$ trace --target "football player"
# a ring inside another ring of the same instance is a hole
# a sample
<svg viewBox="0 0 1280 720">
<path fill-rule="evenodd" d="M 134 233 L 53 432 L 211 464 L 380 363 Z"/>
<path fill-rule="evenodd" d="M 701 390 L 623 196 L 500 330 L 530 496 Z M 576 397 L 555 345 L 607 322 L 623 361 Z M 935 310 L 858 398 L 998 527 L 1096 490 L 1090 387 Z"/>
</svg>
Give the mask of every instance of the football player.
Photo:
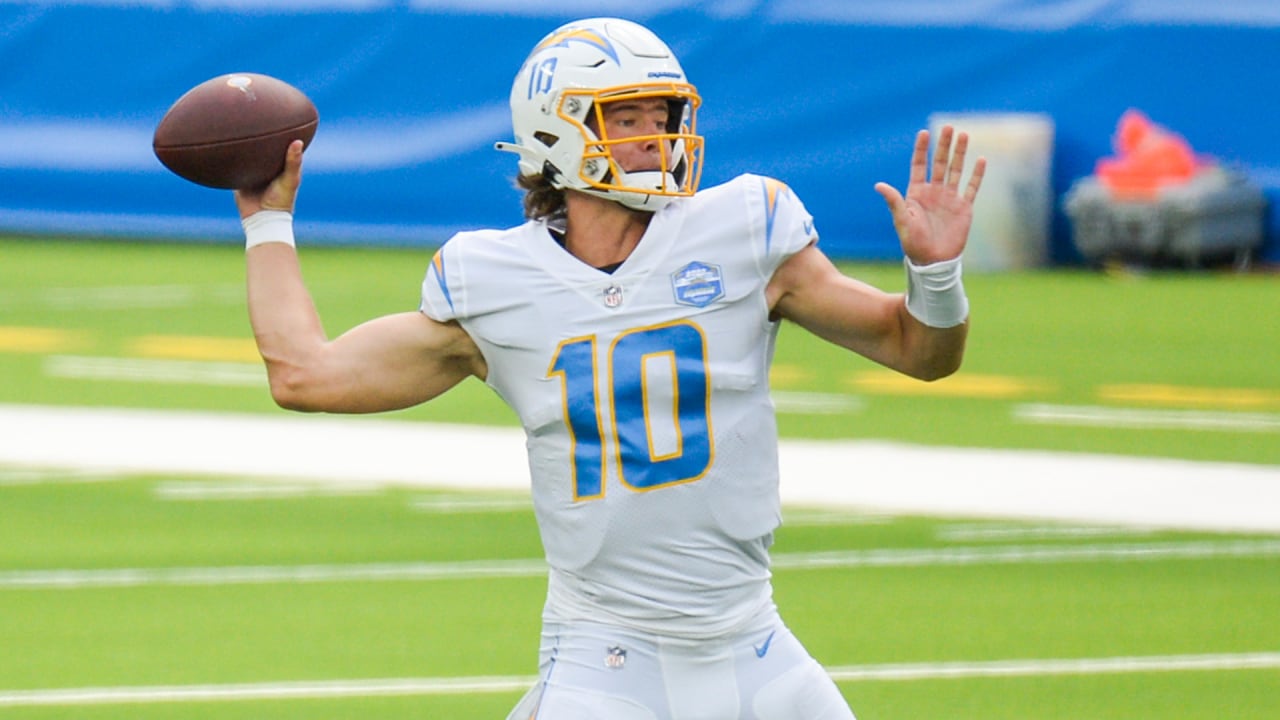
<svg viewBox="0 0 1280 720">
<path fill-rule="evenodd" d="M 929 381 L 957 370 L 966 341 L 968 308 L 959 267 L 985 165 L 979 158 L 963 186 L 967 137 L 942 128 L 930 168 L 927 131 L 916 136 L 906 193 L 878 183 L 904 250 L 908 291 L 889 294 L 841 274 L 819 248 L 815 222 L 793 191 L 777 179 L 746 174 L 716 187 L 698 189 L 704 149 L 696 124 L 701 99 L 668 46 L 645 27 L 621 19 L 594 18 L 563 25 L 536 45 L 515 78 L 510 97 L 514 139 L 497 147 L 516 154 L 528 221 L 516 228 L 458 233 L 439 249 L 426 272 L 420 309 L 371 320 L 329 341 L 301 279 L 292 230 L 292 211 L 301 176 L 301 142 L 290 147 L 285 172 L 264 191 L 236 193 L 246 235 L 250 317 L 276 402 L 290 409 L 349 413 L 391 410 L 429 401 L 471 375 L 487 383 L 512 407 L 526 431 L 533 502 L 550 570 L 540 650 L 540 680 L 510 715 L 515 720 L 673 719 L 834 720 L 854 717 L 835 685 L 782 621 L 772 598 L 769 552 L 780 519 L 777 432 L 767 377 L 780 322 L 786 320 L 897 371 Z"/>
</svg>

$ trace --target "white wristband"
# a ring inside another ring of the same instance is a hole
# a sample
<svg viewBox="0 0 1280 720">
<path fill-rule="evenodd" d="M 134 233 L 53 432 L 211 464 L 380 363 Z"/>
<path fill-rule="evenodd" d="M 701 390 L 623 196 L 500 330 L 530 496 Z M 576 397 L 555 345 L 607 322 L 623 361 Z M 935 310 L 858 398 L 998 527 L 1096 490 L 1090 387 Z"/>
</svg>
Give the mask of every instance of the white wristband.
<svg viewBox="0 0 1280 720">
<path fill-rule="evenodd" d="M 241 220 L 246 239 L 246 250 L 267 243 L 282 243 L 295 247 L 295 241 L 292 224 L 292 213 L 276 210 L 261 210 Z"/>
<path fill-rule="evenodd" d="M 909 259 L 905 260 L 907 279 L 906 308 L 911 315 L 927 326 L 938 328 L 949 328 L 962 324 L 968 316 L 969 306 L 961 278 L 961 257 L 917 267 Z"/>
</svg>

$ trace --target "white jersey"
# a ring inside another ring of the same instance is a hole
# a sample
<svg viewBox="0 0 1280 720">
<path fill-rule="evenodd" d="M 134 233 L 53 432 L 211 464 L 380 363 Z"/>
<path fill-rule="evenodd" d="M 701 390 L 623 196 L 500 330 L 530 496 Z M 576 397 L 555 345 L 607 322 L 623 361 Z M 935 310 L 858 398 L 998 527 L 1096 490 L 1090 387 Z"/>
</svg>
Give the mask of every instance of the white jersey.
<svg viewBox="0 0 1280 720">
<path fill-rule="evenodd" d="M 510 230 L 459 233 L 436 253 L 423 285 L 422 312 L 439 321 L 457 320 L 478 346 L 488 365 L 487 383 L 516 411 L 526 432 L 534 505 L 551 574 L 546 618 L 558 621 L 593 619 L 662 634 L 705 637 L 734 629 L 771 601 L 767 550 L 780 518 L 776 426 L 767 380 L 778 324 L 770 320 L 764 288 L 782 262 L 817 239 L 811 216 L 784 183 L 746 174 L 657 211 L 637 248 L 612 275 L 588 266 L 561 248 L 544 222 L 532 221 Z"/>
</svg>

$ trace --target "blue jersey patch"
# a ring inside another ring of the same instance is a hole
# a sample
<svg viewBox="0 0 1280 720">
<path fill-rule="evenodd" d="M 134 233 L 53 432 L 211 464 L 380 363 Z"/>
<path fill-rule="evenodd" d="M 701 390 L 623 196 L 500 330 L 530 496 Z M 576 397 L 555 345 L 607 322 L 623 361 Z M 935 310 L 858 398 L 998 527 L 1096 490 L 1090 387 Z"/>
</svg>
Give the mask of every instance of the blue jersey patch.
<svg viewBox="0 0 1280 720">
<path fill-rule="evenodd" d="M 674 297 L 677 303 L 702 308 L 724 296 L 724 289 L 721 268 L 717 265 L 694 261 L 671 274 Z"/>
</svg>

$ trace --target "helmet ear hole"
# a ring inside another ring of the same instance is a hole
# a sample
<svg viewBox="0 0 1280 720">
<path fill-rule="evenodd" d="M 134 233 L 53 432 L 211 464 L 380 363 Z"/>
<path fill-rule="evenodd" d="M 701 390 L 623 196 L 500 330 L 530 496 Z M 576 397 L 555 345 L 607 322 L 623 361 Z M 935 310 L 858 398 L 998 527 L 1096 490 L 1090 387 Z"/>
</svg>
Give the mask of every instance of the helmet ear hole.
<svg viewBox="0 0 1280 720">
<path fill-rule="evenodd" d="M 534 138 L 548 148 L 552 147 L 558 142 L 560 138 L 554 134 L 540 131 L 534 133 Z"/>
<path fill-rule="evenodd" d="M 541 171 L 542 177 L 554 187 L 558 188 L 561 187 L 560 180 L 562 173 L 549 161 L 545 161 Z"/>
</svg>

